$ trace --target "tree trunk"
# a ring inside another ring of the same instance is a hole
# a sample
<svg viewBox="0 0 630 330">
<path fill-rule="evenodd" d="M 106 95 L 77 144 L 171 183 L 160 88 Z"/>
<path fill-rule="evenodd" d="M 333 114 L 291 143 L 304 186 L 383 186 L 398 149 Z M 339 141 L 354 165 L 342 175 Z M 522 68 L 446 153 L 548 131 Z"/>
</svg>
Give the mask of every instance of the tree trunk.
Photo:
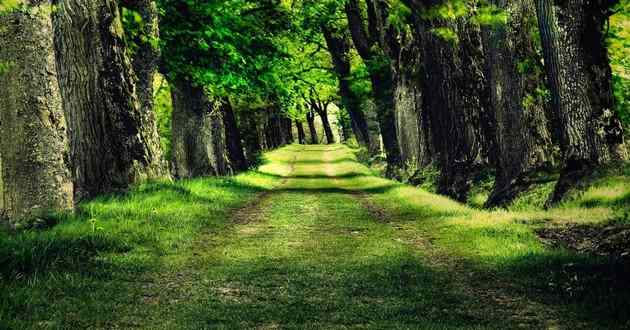
<svg viewBox="0 0 630 330">
<path fill-rule="evenodd" d="M 548 127 L 549 123 L 545 113 L 545 104 L 536 93 L 543 88 L 537 67 L 539 60 L 528 22 L 534 14 L 533 1 L 524 0 L 516 2 L 505 0 L 493 0 L 492 4 L 510 14 L 508 24 L 498 24 L 484 28 L 484 42 L 487 52 L 488 81 L 490 88 L 490 99 L 496 126 L 497 156 L 497 170 L 494 188 L 486 204 L 488 208 L 505 206 L 531 185 L 531 176 L 540 169 L 549 165 L 553 160 L 553 143 Z"/>
<path fill-rule="evenodd" d="M 361 108 L 362 103 L 360 99 L 351 88 L 351 67 L 349 51 L 350 51 L 349 39 L 344 35 L 340 35 L 336 34 L 327 28 L 323 28 L 323 32 L 339 81 L 339 91 L 342 102 L 345 109 L 348 113 L 352 122 L 353 130 L 358 142 L 370 150 L 374 149 L 374 144 L 370 138 L 370 134 L 366 117 Z"/>
<path fill-rule="evenodd" d="M 230 174 L 229 162 L 225 142 L 225 131 L 221 112 L 216 105 L 211 103 L 203 89 L 192 85 L 188 80 L 178 80 L 173 84 L 172 95 L 173 100 L 172 131 L 173 173 L 178 178 L 189 178 L 203 176 L 218 176 Z"/>
<path fill-rule="evenodd" d="M 335 140 L 334 136 L 328 116 L 328 113 L 327 104 L 321 104 L 315 108 L 315 110 L 320 117 L 326 138 L 327 145 L 328 144 L 334 144 Z"/>
<path fill-rule="evenodd" d="M 264 148 L 261 137 L 261 130 L 260 124 L 261 120 L 255 111 L 251 109 L 247 109 L 240 112 L 241 124 L 243 139 L 245 143 L 245 155 L 249 166 L 256 163 L 259 155 Z"/>
<path fill-rule="evenodd" d="M 372 1 L 368 1 L 368 30 L 365 29 L 364 20 L 358 0 L 348 0 L 345 6 L 350 32 L 356 49 L 368 69 L 372 86 L 372 94 L 374 98 L 379 126 L 388 165 L 388 174 L 393 174 L 394 170 L 402 166 L 400 151 L 396 130 L 394 112 L 394 102 L 393 75 L 389 61 L 379 44 L 378 27 L 375 9 Z"/>
<path fill-rule="evenodd" d="M 56 5 L 53 17 L 58 74 L 65 115 L 68 123 L 71 156 L 74 181 L 75 200 L 90 198 L 102 193 L 125 189 L 132 183 L 142 178 L 136 175 L 149 164 L 151 158 L 150 149 L 142 137 L 143 123 L 134 85 L 131 65 L 126 55 L 121 21 L 116 1 L 86 0 L 60 0 Z"/>
<path fill-rule="evenodd" d="M 318 144 L 319 142 L 315 124 L 315 115 L 314 111 L 309 111 L 306 115 L 306 117 L 308 124 L 310 135 L 310 144 Z"/>
<path fill-rule="evenodd" d="M 399 143 L 401 159 L 410 176 L 414 176 L 417 172 L 432 162 L 434 153 L 432 146 L 430 126 L 427 109 L 423 107 L 423 68 L 422 45 L 418 36 L 410 32 L 401 31 L 396 39 L 401 43 L 399 49 L 391 49 L 392 62 L 394 77 L 394 112 L 396 124 L 396 132 Z"/>
<path fill-rule="evenodd" d="M 135 41 L 138 47 L 132 59 L 132 64 L 135 75 L 136 89 L 140 107 L 142 125 L 140 131 L 141 136 L 147 148 L 148 156 L 146 165 L 138 175 L 150 178 L 157 178 L 168 176 L 168 165 L 164 157 L 161 147 L 154 109 L 154 81 L 160 55 L 159 47 L 157 43 L 159 36 L 158 10 L 156 2 L 152 0 L 121 0 L 122 5 L 139 13 L 143 22 L 140 37 Z"/>
<path fill-rule="evenodd" d="M 296 120 L 295 123 L 295 124 L 297 128 L 298 136 L 298 140 L 299 144 L 306 144 L 306 138 L 304 129 L 303 124 L 301 121 Z"/>
<path fill-rule="evenodd" d="M 431 137 L 437 156 L 440 173 L 438 192 L 460 201 L 466 201 L 472 181 L 483 166 L 487 164 L 487 156 L 490 143 L 486 139 L 483 121 L 485 110 L 483 101 L 486 90 L 482 67 L 483 57 L 479 30 L 467 22 L 467 18 L 460 18 L 456 20 L 420 19 L 418 26 L 424 47 L 423 56 L 426 79 L 423 87 L 425 91 L 423 102 L 431 124 Z M 435 28 L 446 28 L 456 32 L 457 40 L 448 40 L 434 33 Z"/>
<path fill-rule="evenodd" d="M 7 72 L 0 72 L 0 168 L 0 216 L 7 216 L 13 224 L 39 216 L 45 216 L 47 212 L 71 209 L 73 205 L 73 191 L 71 174 L 68 165 L 68 147 L 67 133 L 56 69 L 51 14 L 52 6 L 47 0 L 32 4 L 28 1 L 22 1 L 28 10 L 17 10 L 11 13 L 0 13 L 0 62 L 9 64 Z"/>
<path fill-rule="evenodd" d="M 229 100 L 225 99 L 221 103 L 223 122 L 225 130 L 226 144 L 231 167 L 233 171 L 243 171 L 247 169 L 248 165 L 245 157 L 241 140 L 241 137 L 235 114 Z"/>
<path fill-rule="evenodd" d="M 293 140 L 292 127 L 292 123 L 291 119 L 285 117 L 281 117 L 280 120 L 283 145 L 292 144 L 294 139 Z"/>
<path fill-rule="evenodd" d="M 543 49 L 548 84 L 552 95 L 552 105 L 558 122 L 557 126 L 563 153 L 564 168 L 554 191 L 547 202 L 549 206 L 561 201 L 568 191 L 574 187 L 597 166 L 615 159 L 626 158 L 623 149 L 623 128 L 614 110 L 614 100 L 611 80 L 612 76 L 607 49 L 605 43 L 606 24 L 611 8 L 617 1 L 601 1 L 571 0 L 555 6 L 552 0 L 536 0 L 537 14 Z"/>
</svg>

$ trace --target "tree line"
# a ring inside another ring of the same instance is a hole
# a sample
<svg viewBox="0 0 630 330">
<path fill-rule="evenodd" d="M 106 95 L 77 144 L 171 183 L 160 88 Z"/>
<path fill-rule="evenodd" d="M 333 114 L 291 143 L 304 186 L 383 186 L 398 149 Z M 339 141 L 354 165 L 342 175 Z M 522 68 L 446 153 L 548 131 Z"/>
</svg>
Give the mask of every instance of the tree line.
<svg viewBox="0 0 630 330">
<path fill-rule="evenodd" d="M 353 138 L 371 155 L 385 155 L 388 177 L 415 176 L 430 165 L 439 169 L 438 192 L 464 202 L 475 179 L 486 170 L 497 177 L 486 207 L 504 207 L 534 183 L 540 173 L 559 168 L 561 173 L 548 205 L 560 202 L 566 193 L 600 166 L 625 158 L 624 129 L 615 97 L 606 39 L 610 15 L 629 6 L 616 0 L 233 0 L 60 0 L 54 1 L 4 0 L 0 4 L 0 205 L 3 217 L 13 220 L 41 216 L 44 212 L 72 209 L 78 202 L 105 193 L 126 190 L 131 184 L 164 177 L 186 178 L 231 174 L 252 167 L 261 151 L 307 140 L 305 123 L 312 142 L 318 143 L 314 122 L 316 114 L 322 121 L 327 143 L 336 143 L 328 117 L 330 103 L 342 108 L 338 118 L 345 141 Z M 167 78 L 172 96 L 170 159 L 165 159 L 156 122 L 154 81 L 157 73 Z"/>
</svg>

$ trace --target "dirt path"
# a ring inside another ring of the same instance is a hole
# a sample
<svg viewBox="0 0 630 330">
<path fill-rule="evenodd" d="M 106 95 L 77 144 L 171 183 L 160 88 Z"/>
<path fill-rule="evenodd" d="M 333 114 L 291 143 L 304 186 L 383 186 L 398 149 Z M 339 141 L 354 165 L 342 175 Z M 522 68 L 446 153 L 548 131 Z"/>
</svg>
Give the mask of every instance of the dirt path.
<svg viewBox="0 0 630 330">
<path fill-rule="evenodd" d="M 338 146 L 292 146 L 281 155 L 290 168 L 279 176 L 279 182 L 273 189 L 261 193 L 251 202 L 233 213 L 229 231 L 204 235 L 195 246 L 195 257 L 179 271 L 163 277 L 157 287 L 174 287 L 166 301 L 171 304 L 170 314 L 178 316 L 170 326 L 186 328 L 254 328 L 336 329 L 359 328 L 379 329 L 456 328 L 563 328 L 557 318 L 560 311 L 548 304 L 533 301 L 510 290 L 509 279 L 493 278 L 467 268 L 465 259 L 460 259 L 435 246 L 427 228 L 422 228 L 423 216 L 420 212 L 412 224 L 395 213 L 396 199 L 382 201 L 397 184 L 372 176 L 368 169 L 357 163 L 348 149 Z M 151 298 L 153 303 L 159 304 L 159 299 Z M 159 291 L 150 296 L 160 296 Z"/>
</svg>

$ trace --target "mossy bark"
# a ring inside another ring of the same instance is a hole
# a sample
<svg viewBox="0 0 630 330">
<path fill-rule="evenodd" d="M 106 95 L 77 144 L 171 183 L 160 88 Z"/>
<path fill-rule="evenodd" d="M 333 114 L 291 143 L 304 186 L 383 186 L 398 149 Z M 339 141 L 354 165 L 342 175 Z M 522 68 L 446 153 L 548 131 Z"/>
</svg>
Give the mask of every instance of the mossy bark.
<svg viewBox="0 0 630 330">
<path fill-rule="evenodd" d="M 553 109 L 557 118 L 557 127 L 563 154 L 564 168 L 555 189 L 547 204 L 552 205 L 561 201 L 568 191 L 577 185 L 598 166 L 616 159 L 622 159 L 626 157 L 623 147 L 623 128 L 614 109 L 614 99 L 611 80 L 612 75 L 608 53 L 605 43 L 606 23 L 614 5 L 618 2 L 614 0 L 602 1 L 572 0 L 564 1 L 536 0 L 536 8 L 544 55 L 547 78 L 552 97 Z"/>
<path fill-rule="evenodd" d="M 9 64 L 8 71 L 0 74 L 0 212 L 14 223 L 43 215 L 47 212 L 71 209 L 73 205 L 73 188 L 68 163 L 69 150 L 66 125 L 58 82 L 53 40 L 52 5 L 47 1 L 22 1 L 24 7 L 13 12 L 0 14 L 0 63 Z"/>
<path fill-rule="evenodd" d="M 544 96 L 540 95 L 543 91 L 540 62 L 532 35 L 532 21 L 535 16 L 534 1 L 524 0 L 516 2 L 505 0 L 492 0 L 492 4 L 509 14 L 507 24 L 498 24 L 484 27 L 484 40 L 491 104 L 497 144 L 497 167 L 495 184 L 486 204 L 488 208 L 505 206 L 531 185 L 532 178 L 538 170 L 549 167 L 553 164 L 554 146 L 549 128 L 550 123 L 546 115 Z"/>
<path fill-rule="evenodd" d="M 158 178 L 168 176 L 168 165 L 164 157 L 157 128 L 156 117 L 154 110 L 154 82 L 160 56 L 160 51 L 157 42 L 159 38 L 159 27 L 157 3 L 152 0 L 121 0 L 122 5 L 139 13 L 142 20 L 142 28 L 139 39 L 135 41 L 138 47 L 133 55 L 132 64 L 135 75 L 136 90 L 140 106 L 142 125 L 140 131 L 141 136 L 147 148 L 147 165 L 140 169 L 138 175 L 150 178 Z"/>
<path fill-rule="evenodd" d="M 396 123 L 396 133 L 398 138 L 401 156 L 405 169 L 411 177 L 433 161 L 434 152 L 431 139 L 430 122 L 427 109 L 425 109 L 423 101 L 424 95 L 423 85 L 424 73 L 422 44 L 418 34 L 410 30 L 401 30 L 394 36 L 386 36 L 395 40 L 399 43 L 389 49 L 389 53 L 392 58 L 392 69 L 394 77 L 394 115 Z"/>
<path fill-rule="evenodd" d="M 150 149 L 143 137 L 143 119 L 136 92 L 131 64 L 126 54 L 122 25 L 117 0 L 61 0 L 56 3 L 53 19 L 58 72 L 65 114 L 68 124 L 75 196 L 75 200 L 90 198 L 102 193 L 127 189 L 130 184 L 143 179 L 142 171 L 151 161 Z"/>
<path fill-rule="evenodd" d="M 473 180 L 483 167 L 488 164 L 488 158 L 494 148 L 487 104 L 488 92 L 484 74 L 483 51 L 479 27 L 472 23 L 469 17 L 461 17 L 454 19 L 433 18 L 422 15 L 427 6 L 437 5 L 444 1 L 409 0 L 405 2 L 414 10 L 415 18 L 416 37 L 422 42 L 422 55 L 424 68 L 423 97 L 423 105 L 427 112 L 431 128 L 431 139 L 440 171 L 438 186 L 438 192 L 460 201 L 466 200 Z M 453 38 L 444 37 L 435 31 L 447 30 L 452 32 Z"/>
<path fill-rule="evenodd" d="M 219 102 L 211 102 L 202 88 L 192 85 L 188 80 L 176 80 L 173 85 L 172 92 L 173 105 L 172 128 L 173 174 L 178 178 L 189 178 L 207 176 L 217 176 L 226 175 L 231 173 L 227 151 L 224 124 Z"/>
</svg>

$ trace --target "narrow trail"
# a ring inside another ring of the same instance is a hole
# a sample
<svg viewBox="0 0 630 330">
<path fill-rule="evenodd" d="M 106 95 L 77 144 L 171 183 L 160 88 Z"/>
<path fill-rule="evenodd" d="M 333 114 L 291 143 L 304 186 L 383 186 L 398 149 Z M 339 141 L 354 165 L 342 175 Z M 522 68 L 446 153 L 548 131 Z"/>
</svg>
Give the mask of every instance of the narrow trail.
<svg viewBox="0 0 630 330">
<path fill-rule="evenodd" d="M 167 327 L 252 328 L 266 329 L 285 328 L 339 329 L 354 328 L 388 329 L 465 328 L 558 328 L 557 315 L 561 312 L 545 302 L 529 301 L 526 296 L 507 290 L 508 285 L 497 284 L 510 279 L 489 278 L 466 268 L 464 260 L 459 260 L 434 245 L 429 228 L 422 228 L 423 214 L 416 214 L 413 222 L 408 221 L 410 214 L 398 214 L 395 203 L 382 197 L 401 186 L 390 181 L 373 176 L 367 168 L 357 163 L 349 149 L 341 146 L 290 146 L 284 153 L 272 156 L 270 164 L 261 168 L 263 174 L 280 178 L 274 189 L 262 192 L 248 204 L 233 213 L 229 231 L 204 234 L 195 247 L 195 258 L 178 271 L 162 278 L 155 288 L 175 286 L 162 301 L 171 304 L 169 315 L 177 315 Z"/>
</svg>

